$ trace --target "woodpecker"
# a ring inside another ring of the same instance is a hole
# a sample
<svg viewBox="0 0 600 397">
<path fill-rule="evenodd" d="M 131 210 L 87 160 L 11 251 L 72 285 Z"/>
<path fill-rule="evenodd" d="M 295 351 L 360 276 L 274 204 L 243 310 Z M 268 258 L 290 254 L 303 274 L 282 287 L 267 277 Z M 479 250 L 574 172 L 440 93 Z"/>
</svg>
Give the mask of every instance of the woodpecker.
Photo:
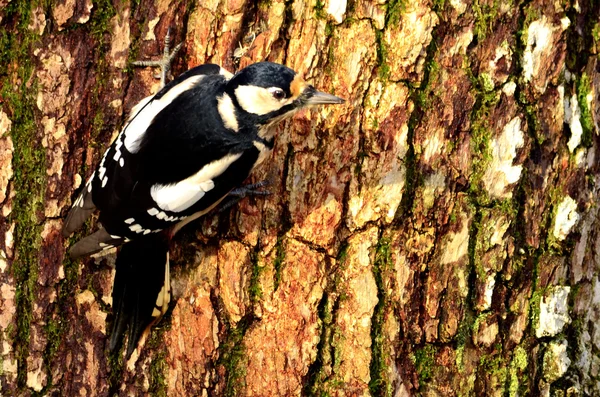
<svg viewBox="0 0 600 397">
<path fill-rule="evenodd" d="M 116 272 L 113 290 L 113 306 L 114 318 L 109 345 L 111 351 L 120 346 L 128 327 L 128 343 L 126 357 L 130 357 L 143 333 L 166 312 L 170 298 L 169 261 L 169 241 L 184 225 L 206 214 L 243 183 L 253 169 L 268 157 L 274 145 L 275 133 L 274 125 L 291 116 L 300 109 L 315 105 L 344 103 L 343 99 L 316 89 L 290 68 L 272 62 L 261 62 L 250 65 L 233 75 L 216 64 L 206 64 L 192 68 L 165 85 L 155 94 L 144 99 L 132 109 L 129 119 L 113 143 L 107 150 L 70 210 L 64 223 L 63 235 L 68 236 L 81 227 L 88 217 L 97 209 L 101 226 L 97 231 L 74 244 L 70 250 L 71 258 L 77 258 L 121 245 L 116 262 Z"/>
</svg>

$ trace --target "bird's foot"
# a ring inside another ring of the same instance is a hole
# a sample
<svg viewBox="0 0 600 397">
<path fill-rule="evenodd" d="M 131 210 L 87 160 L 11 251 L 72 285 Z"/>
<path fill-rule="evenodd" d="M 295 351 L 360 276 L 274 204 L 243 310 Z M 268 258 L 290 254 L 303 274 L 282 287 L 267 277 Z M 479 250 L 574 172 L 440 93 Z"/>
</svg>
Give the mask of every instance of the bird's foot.
<svg viewBox="0 0 600 397">
<path fill-rule="evenodd" d="M 160 78 L 161 84 L 161 88 L 165 86 L 168 75 L 170 75 L 171 65 L 177 53 L 182 47 L 183 43 L 177 44 L 171 53 L 170 51 L 170 27 L 164 39 L 164 47 L 162 59 L 156 60 L 136 61 L 132 63 L 133 65 L 146 67 L 151 66 L 160 68 L 160 74 L 154 77 Z"/>
<path fill-rule="evenodd" d="M 246 197 L 254 196 L 258 196 L 263 197 L 272 194 L 269 190 L 261 190 L 270 184 L 270 181 L 264 180 L 257 183 L 251 184 L 246 185 L 232 190 L 226 198 L 224 204 L 221 205 L 219 212 L 222 212 L 236 204 L 242 199 Z"/>
</svg>

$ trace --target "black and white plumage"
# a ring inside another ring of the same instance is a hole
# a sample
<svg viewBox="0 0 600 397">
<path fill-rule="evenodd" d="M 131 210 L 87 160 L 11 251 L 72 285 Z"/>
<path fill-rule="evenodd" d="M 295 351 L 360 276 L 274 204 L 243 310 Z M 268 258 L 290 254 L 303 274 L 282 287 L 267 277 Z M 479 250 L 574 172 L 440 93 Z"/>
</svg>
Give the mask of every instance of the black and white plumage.
<svg viewBox="0 0 600 397">
<path fill-rule="evenodd" d="M 216 65 L 208 64 L 190 69 L 163 87 L 156 95 L 146 98 L 133 108 L 127 124 L 107 151 L 75 202 L 65 221 L 63 233 L 66 237 L 78 229 L 97 208 L 102 226 L 98 231 L 74 244 L 70 251 L 71 257 L 76 258 L 126 243 L 117 257 L 117 272 L 114 289 L 115 320 L 110 348 L 116 348 L 127 324 L 129 328 L 128 357 L 135 347 L 142 331 L 157 317 L 154 300 L 140 299 L 144 296 L 158 297 L 168 279 L 168 241 L 183 225 L 205 214 L 217 205 L 235 188 L 239 187 L 255 167 L 269 155 L 274 143 L 273 124 L 290 116 L 297 110 L 310 105 L 343 103 L 342 99 L 316 90 L 305 82 L 292 70 L 279 64 L 264 62 L 251 65 L 233 75 Z M 140 253 L 151 245 L 153 254 Z M 163 295 L 161 310 L 166 309 Z M 135 275 L 145 271 L 144 278 Z"/>
</svg>

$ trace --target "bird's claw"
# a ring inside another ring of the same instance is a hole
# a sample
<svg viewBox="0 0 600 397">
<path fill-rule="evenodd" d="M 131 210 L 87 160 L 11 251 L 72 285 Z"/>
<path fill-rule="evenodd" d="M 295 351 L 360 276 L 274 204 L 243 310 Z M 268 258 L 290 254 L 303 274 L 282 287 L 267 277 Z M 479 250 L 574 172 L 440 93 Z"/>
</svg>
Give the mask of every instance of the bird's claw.
<svg viewBox="0 0 600 397">
<path fill-rule="evenodd" d="M 242 199 L 246 197 L 256 196 L 263 197 L 270 195 L 272 192 L 262 189 L 270 184 L 270 181 L 264 180 L 257 183 L 251 184 L 246 185 L 232 190 L 227 197 L 227 201 L 220 207 L 219 212 L 222 212 L 236 204 Z"/>
<path fill-rule="evenodd" d="M 170 50 L 170 28 L 169 28 L 165 37 L 164 42 L 164 46 L 163 55 L 161 59 L 157 60 L 152 60 L 134 61 L 132 64 L 136 66 L 149 67 L 159 67 L 161 71 L 159 75 L 154 77 L 159 77 L 161 81 L 161 89 L 166 83 L 166 81 L 171 69 L 171 64 L 178 52 L 182 47 L 183 43 L 177 44 L 171 53 Z"/>
<path fill-rule="evenodd" d="M 249 196 L 263 196 L 270 195 L 272 192 L 265 190 L 258 190 L 269 185 L 271 183 L 267 180 L 264 180 L 257 183 L 251 184 L 246 185 L 232 190 L 228 195 L 231 196 L 242 198 Z"/>
</svg>

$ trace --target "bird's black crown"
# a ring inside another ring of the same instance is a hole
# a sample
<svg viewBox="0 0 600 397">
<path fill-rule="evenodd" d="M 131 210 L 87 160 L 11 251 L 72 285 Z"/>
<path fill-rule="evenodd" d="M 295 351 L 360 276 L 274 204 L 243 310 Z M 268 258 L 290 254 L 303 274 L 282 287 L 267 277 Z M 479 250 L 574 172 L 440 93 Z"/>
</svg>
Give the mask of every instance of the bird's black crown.
<svg viewBox="0 0 600 397">
<path fill-rule="evenodd" d="M 283 89 L 288 98 L 292 95 L 291 90 L 291 85 L 296 77 L 296 72 L 286 66 L 270 62 L 260 62 L 248 66 L 236 73 L 228 84 L 228 88 L 233 91 L 238 87 L 244 85 L 250 85 L 264 88 L 277 87 Z"/>
</svg>

